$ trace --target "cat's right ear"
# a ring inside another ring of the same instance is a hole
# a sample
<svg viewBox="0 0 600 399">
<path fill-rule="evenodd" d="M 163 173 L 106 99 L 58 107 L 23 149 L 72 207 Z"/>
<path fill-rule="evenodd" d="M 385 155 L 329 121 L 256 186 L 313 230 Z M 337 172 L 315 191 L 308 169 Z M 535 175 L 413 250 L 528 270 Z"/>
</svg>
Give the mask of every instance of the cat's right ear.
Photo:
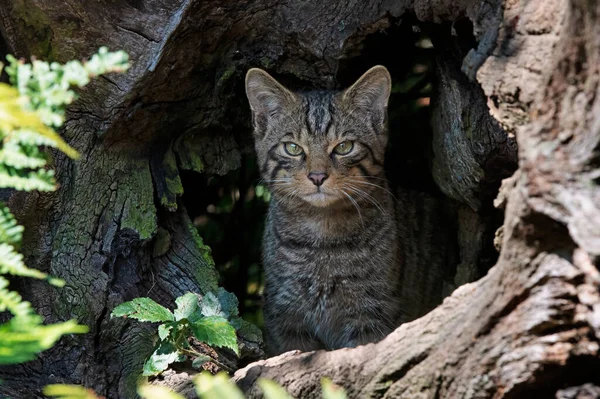
<svg viewBox="0 0 600 399">
<path fill-rule="evenodd" d="M 297 101 L 297 96 L 282 85 L 264 70 L 257 68 L 252 68 L 246 73 L 245 86 L 246 93 L 252 112 L 256 115 L 263 115 L 271 117 L 284 108 L 293 104 Z"/>
</svg>

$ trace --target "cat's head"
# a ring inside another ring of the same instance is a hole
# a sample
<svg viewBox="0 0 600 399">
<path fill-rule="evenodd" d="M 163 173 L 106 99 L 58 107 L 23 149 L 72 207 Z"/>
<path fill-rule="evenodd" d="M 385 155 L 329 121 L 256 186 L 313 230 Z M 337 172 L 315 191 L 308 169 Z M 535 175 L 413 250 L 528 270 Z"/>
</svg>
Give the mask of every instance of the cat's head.
<svg viewBox="0 0 600 399">
<path fill-rule="evenodd" d="M 301 201 L 318 207 L 325 207 L 343 201 L 361 200 L 381 182 L 385 149 L 387 141 L 387 106 L 391 88 L 391 77 L 384 66 L 375 66 L 369 70 L 350 87 L 340 92 L 317 92 L 299 93 L 290 91 L 263 70 L 256 68 L 250 69 L 246 76 L 246 92 L 252 113 L 255 145 L 262 178 L 268 185 L 276 200 L 291 202 Z"/>
</svg>

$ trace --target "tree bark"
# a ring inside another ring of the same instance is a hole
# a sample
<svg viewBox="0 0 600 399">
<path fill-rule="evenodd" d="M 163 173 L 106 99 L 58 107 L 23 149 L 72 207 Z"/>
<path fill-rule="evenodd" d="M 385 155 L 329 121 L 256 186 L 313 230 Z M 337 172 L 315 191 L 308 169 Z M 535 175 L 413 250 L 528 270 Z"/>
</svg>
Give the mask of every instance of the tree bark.
<svg viewBox="0 0 600 399">
<path fill-rule="evenodd" d="M 40 390 L 46 383 L 80 383 L 109 398 L 135 398 L 135 382 L 155 340 L 152 327 L 107 317 L 115 305 L 138 296 L 148 296 L 171 308 L 174 298 L 188 291 L 204 293 L 217 287 L 218 275 L 179 198 L 184 191 L 179 172 L 185 169 L 217 176 L 240 167 L 244 152 L 252 150 L 248 109 L 243 92 L 243 76 L 250 66 L 260 66 L 299 86 L 334 88 L 343 69 L 360 57 L 367 38 L 407 19 L 433 28 L 438 60 L 433 122 L 434 180 L 457 211 L 460 260 L 432 282 L 439 285 L 450 276 L 452 289 L 462 285 L 433 312 L 401 327 L 381 343 L 341 351 L 286 355 L 248 366 L 235 375 L 250 396 L 260 396 L 253 382 L 260 376 L 274 378 L 299 397 L 319 397 L 319 378 L 325 374 L 348 389 L 351 397 L 512 397 L 541 388 L 565 398 L 596 389 L 600 382 L 590 373 L 596 367 L 600 324 L 597 263 L 600 253 L 598 169 L 599 164 L 598 35 L 599 6 L 593 1 L 496 1 L 450 0 L 301 2 L 291 0 L 177 1 L 107 0 L 84 2 L 66 0 L 7 0 L 0 10 L 0 30 L 7 50 L 18 56 L 64 61 L 92 54 L 100 44 L 129 52 L 134 65 L 127 74 L 103 77 L 82 90 L 81 99 L 70 108 L 63 134 L 84 156 L 77 162 L 55 155 L 60 190 L 49 194 L 12 194 L 9 204 L 26 228 L 25 248 L 27 264 L 67 280 L 67 286 L 59 291 L 38 282 L 24 282 L 21 291 L 50 322 L 74 317 L 91 328 L 88 334 L 66 338 L 35 361 L 18 367 L 2 368 L 0 392 L 15 397 L 41 397 Z M 467 285 L 487 270 L 497 218 L 490 206 L 500 181 L 516 167 L 515 135 L 519 146 L 519 171 L 502 186 L 500 205 L 506 206 L 500 260 L 481 281 Z M 473 30 L 451 39 L 455 23 L 467 17 Z M 260 357 L 259 343 L 248 339 L 244 362 Z"/>
<path fill-rule="evenodd" d="M 598 185 L 600 145 L 599 25 L 600 5 L 594 1 L 507 1 L 491 55 L 477 69 L 477 51 L 464 58 L 463 71 L 477 79 L 487 97 L 491 113 L 506 131 L 516 135 L 519 148 L 519 170 L 510 178 L 505 180 L 496 204 L 505 210 L 500 259 L 487 275 L 478 281 L 461 286 L 436 309 L 420 319 L 403 325 L 379 343 L 331 352 L 290 353 L 250 365 L 236 373 L 236 379 L 251 397 L 261 396 L 254 382 L 259 377 L 273 378 L 283 384 L 293 395 L 305 398 L 320 397 L 320 377 L 327 376 L 347 389 L 350 397 L 371 398 L 434 398 L 598 397 L 600 334 L 600 275 L 598 268 L 600 249 L 600 189 Z"/>
</svg>

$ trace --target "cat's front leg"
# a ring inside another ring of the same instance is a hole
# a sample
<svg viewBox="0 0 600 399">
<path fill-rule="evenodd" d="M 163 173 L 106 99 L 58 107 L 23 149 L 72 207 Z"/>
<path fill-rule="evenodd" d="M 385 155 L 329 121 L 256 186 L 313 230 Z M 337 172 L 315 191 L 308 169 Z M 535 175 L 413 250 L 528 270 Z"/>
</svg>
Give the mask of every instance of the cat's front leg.
<svg viewBox="0 0 600 399">
<path fill-rule="evenodd" d="M 315 350 L 324 349 L 323 343 L 313 337 L 308 332 L 301 328 L 296 329 L 278 328 L 274 326 L 272 328 L 267 330 L 267 353 L 271 356 L 294 350 L 299 350 L 303 352 L 307 352 Z"/>
</svg>

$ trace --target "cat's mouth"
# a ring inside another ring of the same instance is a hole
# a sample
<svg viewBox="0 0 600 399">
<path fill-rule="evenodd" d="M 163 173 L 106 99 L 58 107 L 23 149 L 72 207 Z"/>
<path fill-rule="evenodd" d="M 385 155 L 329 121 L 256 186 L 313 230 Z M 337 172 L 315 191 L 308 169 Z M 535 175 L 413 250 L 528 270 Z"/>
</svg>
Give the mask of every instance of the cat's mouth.
<svg viewBox="0 0 600 399">
<path fill-rule="evenodd" d="M 338 198 L 332 194 L 324 192 L 320 190 L 312 193 L 304 194 L 302 197 L 303 200 L 317 206 L 325 206 L 330 204 Z"/>
</svg>

